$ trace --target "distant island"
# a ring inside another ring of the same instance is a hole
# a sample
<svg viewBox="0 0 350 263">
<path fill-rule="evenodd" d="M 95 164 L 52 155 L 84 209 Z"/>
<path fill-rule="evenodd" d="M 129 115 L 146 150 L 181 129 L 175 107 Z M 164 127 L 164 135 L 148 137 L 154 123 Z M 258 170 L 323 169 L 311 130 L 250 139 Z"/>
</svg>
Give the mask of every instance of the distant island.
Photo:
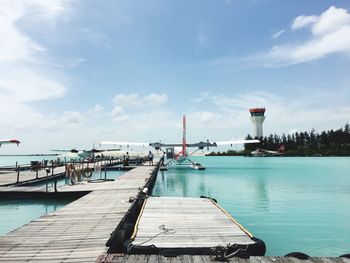
<svg viewBox="0 0 350 263">
<path fill-rule="evenodd" d="M 350 126 L 348 122 L 343 127 L 337 130 L 330 130 L 319 133 L 313 129 L 309 132 L 296 132 L 288 135 L 284 134 L 280 135 L 272 134 L 266 137 L 260 138 L 261 143 L 257 144 L 245 144 L 242 151 L 229 150 L 225 152 L 212 152 L 206 155 L 209 156 L 250 156 L 251 152 L 259 148 L 271 150 L 277 150 L 281 145 L 285 145 L 285 154 L 282 156 L 350 156 Z M 245 139 L 253 139 L 251 135 L 247 135 Z"/>
</svg>

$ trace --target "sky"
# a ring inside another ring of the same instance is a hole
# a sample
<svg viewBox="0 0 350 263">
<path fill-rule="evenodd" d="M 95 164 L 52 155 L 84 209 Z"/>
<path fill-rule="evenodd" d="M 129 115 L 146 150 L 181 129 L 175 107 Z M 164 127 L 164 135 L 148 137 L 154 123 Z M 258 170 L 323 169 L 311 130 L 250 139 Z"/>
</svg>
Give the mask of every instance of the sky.
<svg viewBox="0 0 350 263">
<path fill-rule="evenodd" d="M 338 129 L 350 120 L 350 1 L 307 0 L 303 1 L 285 0 L 133 0 L 129 1 L 37 0 L 0 1 L 0 139 L 15 138 L 22 142 L 19 147 L 5 145 L 0 148 L 0 154 L 46 153 L 55 148 L 69 149 L 73 148 L 88 149 L 102 141 L 126 141 L 147 142 L 160 140 L 171 143 L 181 141 L 181 118 L 184 113 L 187 117 L 187 136 L 190 143 L 208 139 L 212 141 L 238 139 L 254 132 L 249 113 L 251 107 L 266 107 L 264 134 L 279 134 L 300 131 Z"/>
</svg>

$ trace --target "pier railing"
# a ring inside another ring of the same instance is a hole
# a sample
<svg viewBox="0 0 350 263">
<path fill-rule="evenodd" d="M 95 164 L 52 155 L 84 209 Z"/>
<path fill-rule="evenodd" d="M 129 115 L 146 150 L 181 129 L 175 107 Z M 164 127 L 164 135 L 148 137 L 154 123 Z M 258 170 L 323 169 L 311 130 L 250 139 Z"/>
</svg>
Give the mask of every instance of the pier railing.
<svg viewBox="0 0 350 263">
<path fill-rule="evenodd" d="M 98 166 L 106 172 L 107 167 L 115 165 L 122 164 L 121 160 L 108 158 L 110 159 L 104 159 L 76 161 L 48 161 L 43 162 L 35 161 L 31 162 L 31 164 L 18 165 L 18 163 L 13 166 L 4 166 L 0 167 L 0 186 L 21 185 L 27 185 L 35 183 L 46 180 L 47 182 L 67 175 L 67 169 L 68 165 L 78 166 L 82 169 L 87 168 L 94 170 Z"/>
</svg>

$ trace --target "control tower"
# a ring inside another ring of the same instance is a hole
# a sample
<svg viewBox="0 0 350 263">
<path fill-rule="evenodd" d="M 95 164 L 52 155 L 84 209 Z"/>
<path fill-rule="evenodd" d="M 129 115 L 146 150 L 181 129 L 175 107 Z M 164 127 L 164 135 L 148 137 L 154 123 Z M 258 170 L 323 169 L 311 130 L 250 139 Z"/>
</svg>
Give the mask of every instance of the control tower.
<svg viewBox="0 0 350 263">
<path fill-rule="evenodd" d="M 254 132 L 253 137 L 262 138 L 263 136 L 263 130 L 262 125 L 265 119 L 264 112 L 265 114 L 265 108 L 252 108 L 249 110 L 251 115 L 251 119 L 253 123 L 254 127 Z"/>
</svg>

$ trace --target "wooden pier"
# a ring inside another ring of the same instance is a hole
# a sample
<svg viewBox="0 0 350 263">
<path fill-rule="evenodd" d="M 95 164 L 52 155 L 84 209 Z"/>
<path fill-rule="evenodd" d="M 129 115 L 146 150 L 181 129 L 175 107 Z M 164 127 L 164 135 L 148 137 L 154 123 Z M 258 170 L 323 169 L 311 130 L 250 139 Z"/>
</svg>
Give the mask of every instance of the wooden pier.
<svg viewBox="0 0 350 263">
<path fill-rule="evenodd" d="M 98 256 L 107 252 L 106 242 L 121 220 L 133 204 L 129 202 L 130 197 L 137 197 L 139 192 L 154 176 L 153 171 L 158 167 L 146 166 L 140 166 L 124 174 L 112 182 L 96 183 L 92 183 L 88 186 L 84 185 L 67 186 L 66 191 L 90 191 L 90 193 L 54 212 L 45 215 L 5 235 L 0 237 L 0 262 L 95 262 Z M 106 188 L 101 185 L 105 184 Z"/>
</svg>

